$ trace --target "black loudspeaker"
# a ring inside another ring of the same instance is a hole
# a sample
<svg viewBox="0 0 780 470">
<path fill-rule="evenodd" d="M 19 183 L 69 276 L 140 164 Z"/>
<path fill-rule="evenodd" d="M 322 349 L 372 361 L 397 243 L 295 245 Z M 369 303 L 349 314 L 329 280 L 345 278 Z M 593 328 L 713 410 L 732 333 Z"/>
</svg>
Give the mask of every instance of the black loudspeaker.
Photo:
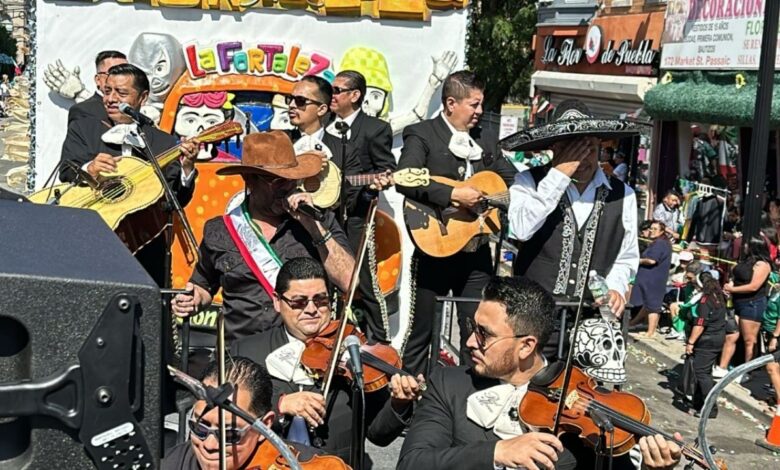
<svg viewBox="0 0 780 470">
<path fill-rule="evenodd" d="M 163 333 L 169 329 L 161 322 L 160 289 L 96 212 L 0 200 L 0 469 L 158 468 L 161 451 L 162 414 L 160 400 L 163 367 L 161 356 Z"/>
</svg>

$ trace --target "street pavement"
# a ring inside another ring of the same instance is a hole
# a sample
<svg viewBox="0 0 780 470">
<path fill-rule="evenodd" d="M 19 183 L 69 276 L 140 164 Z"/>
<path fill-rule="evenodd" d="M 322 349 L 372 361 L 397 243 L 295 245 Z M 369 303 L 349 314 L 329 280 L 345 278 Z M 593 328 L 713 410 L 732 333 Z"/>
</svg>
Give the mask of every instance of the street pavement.
<svg viewBox="0 0 780 470">
<path fill-rule="evenodd" d="M 681 361 L 671 359 L 658 350 L 660 344 L 649 346 L 647 341 L 640 343 L 629 340 L 627 359 L 627 371 L 629 380 L 623 389 L 643 398 L 651 414 L 651 426 L 668 433 L 680 432 L 686 440 L 696 439 L 699 420 L 673 404 L 674 396 L 671 389 L 681 370 Z M 720 412 L 717 418 L 708 421 L 707 434 L 710 444 L 716 448 L 716 458 L 722 458 L 730 469 L 743 469 L 758 468 L 771 469 L 780 468 L 780 454 L 770 452 L 755 445 L 753 440 L 763 437 L 771 418 L 762 412 L 760 405 L 748 406 L 745 402 L 732 400 L 733 393 L 719 399 Z M 402 443 L 400 438 L 386 448 L 379 448 L 367 442 L 367 450 L 377 470 L 389 470 L 395 468 Z M 677 468 L 684 468 L 682 463 Z"/>
</svg>

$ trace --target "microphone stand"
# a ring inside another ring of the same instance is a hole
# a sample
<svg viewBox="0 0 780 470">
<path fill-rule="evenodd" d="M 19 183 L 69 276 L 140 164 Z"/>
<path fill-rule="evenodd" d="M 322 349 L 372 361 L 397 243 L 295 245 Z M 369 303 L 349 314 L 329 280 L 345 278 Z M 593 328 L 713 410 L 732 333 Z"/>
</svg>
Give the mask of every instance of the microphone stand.
<svg viewBox="0 0 780 470">
<path fill-rule="evenodd" d="M 499 276 L 499 269 L 501 261 L 501 252 L 508 228 L 508 206 L 501 204 L 497 204 L 492 207 L 497 207 L 499 215 L 500 231 L 498 241 L 495 247 L 495 253 L 493 271 L 494 276 Z"/>
<path fill-rule="evenodd" d="M 256 418 L 236 405 L 230 398 L 234 390 L 230 383 L 226 383 L 217 387 L 208 386 L 186 374 L 168 365 L 168 369 L 174 380 L 189 390 L 197 399 L 206 401 L 207 409 L 217 407 L 243 419 L 254 429 L 267 439 L 280 453 L 287 462 L 292 470 L 302 470 L 296 457 L 282 439 L 263 423 L 261 418 Z"/>
<path fill-rule="evenodd" d="M 339 197 L 340 201 L 339 212 L 339 216 L 343 226 L 346 227 L 347 217 L 345 196 L 346 198 L 346 185 L 347 181 L 345 169 L 346 167 L 347 149 L 349 125 L 342 121 L 336 123 L 335 126 L 339 133 L 341 142 L 342 164 L 341 172 L 340 193 Z"/>
<path fill-rule="evenodd" d="M 365 438 L 365 394 L 363 389 L 358 382 L 358 380 L 353 380 L 351 385 L 352 397 L 352 439 L 350 449 L 350 465 L 353 470 L 362 470 L 364 466 Z M 355 370 L 352 377 L 356 377 Z"/>
</svg>

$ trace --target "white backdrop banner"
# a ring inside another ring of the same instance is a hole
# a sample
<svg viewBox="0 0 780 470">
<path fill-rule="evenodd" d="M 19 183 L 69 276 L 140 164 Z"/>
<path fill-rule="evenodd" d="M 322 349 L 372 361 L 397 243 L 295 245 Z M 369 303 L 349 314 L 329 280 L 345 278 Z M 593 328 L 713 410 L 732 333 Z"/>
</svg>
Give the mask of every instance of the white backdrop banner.
<svg viewBox="0 0 780 470">
<path fill-rule="evenodd" d="M 61 147 L 66 134 L 68 109 L 73 103 L 73 91 L 83 87 L 81 98 L 94 94 L 95 55 L 102 50 L 118 50 L 127 54 L 130 62 L 142 68 L 150 78 L 152 90 L 144 112 L 158 121 L 160 128 L 179 137 L 189 137 L 214 124 L 230 120 L 240 122 L 247 132 L 289 128 L 283 96 L 302 75 L 313 74 L 328 78 L 345 69 L 358 70 L 366 76 L 369 89 L 364 111 L 389 121 L 395 135 L 395 154 L 399 151 L 403 127 L 418 120 L 417 115 L 432 117 L 440 107 L 440 83 L 451 71 L 463 68 L 467 24 L 466 1 L 427 1 L 426 5 L 454 10 L 426 10 L 429 21 L 315 15 L 304 11 L 261 9 L 234 12 L 193 8 L 163 8 L 141 3 L 127 4 L 37 0 L 37 80 L 35 184 L 39 189 L 60 160 Z M 242 189 L 240 179 L 215 176 L 215 168 L 241 159 L 241 148 L 233 141 L 218 150 L 204 153 L 217 153 L 217 159 L 198 163 L 199 173 L 195 194 L 186 211 L 198 238 L 206 220 L 222 213 L 230 196 Z M 400 211 L 402 198 L 392 190 L 384 192 L 381 207 L 392 214 L 403 235 L 403 273 L 407 273 L 413 247 L 405 231 Z M 180 262 L 188 256 L 174 245 L 174 285 L 182 286 L 192 269 Z M 401 279 L 401 329 L 394 344 L 402 340 L 406 313 L 409 309 L 408 275 Z M 397 2 L 384 2 L 391 6 L 403 5 Z M 398 276 L 398 265 L 390 275 Z"/>
</svg>

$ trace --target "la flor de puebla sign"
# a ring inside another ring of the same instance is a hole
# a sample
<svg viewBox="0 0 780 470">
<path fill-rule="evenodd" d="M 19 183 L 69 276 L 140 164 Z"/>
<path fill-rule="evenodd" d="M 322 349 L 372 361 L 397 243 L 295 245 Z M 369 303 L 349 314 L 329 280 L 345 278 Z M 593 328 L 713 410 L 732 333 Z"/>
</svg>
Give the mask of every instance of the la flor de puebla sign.
<svg viewBox="0 0 780 470">
<path fill-rule="evenodd" d="M 551 35 L 545 37 L 543 45 L 542 64 L 556 64 L 563 67 L 572 66 L 581 62 L 584 57 L 589 64 L 599 63 L 604 64 L 612 64 L 616 66 L 633 65 L 640 65 L 649 66 L 653 64 L 659 54 L 659 50 L 651 48 L 653 41 L 648 39 L 642 40 L 634 47 L 633 41 L 629 39 L 622 40 L 618 46 L 614 47 L 615 41 L 610 39 L 602 50 L 602 32 L 599 26 L 594 25 L 588 30 L 583 47 L 576 47 L 574 38 L 567 38 L 561 42 L 560 47 L 556 47 L 555 37 Z"/>
</svg>

